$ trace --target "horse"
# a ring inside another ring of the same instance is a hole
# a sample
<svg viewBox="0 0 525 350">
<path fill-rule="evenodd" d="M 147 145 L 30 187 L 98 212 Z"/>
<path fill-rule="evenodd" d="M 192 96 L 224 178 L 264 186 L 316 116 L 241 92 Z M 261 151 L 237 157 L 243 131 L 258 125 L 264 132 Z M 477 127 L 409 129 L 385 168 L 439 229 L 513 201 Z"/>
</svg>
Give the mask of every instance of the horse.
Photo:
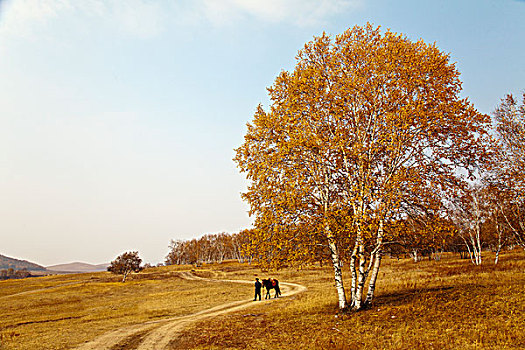
<svg viewBox="0 0 525 350">
<path fill-rule="evenodd" d="M 279 287 L 279 283 L 277 279 L 273 279 L 269 278 L 270 279 L 264 279 L 263 278 L 262 283 L 267 292 L 265 296 L 265 300 L 271 298 L 270 291 L 271 289 L 275 289 L 275 294 L 274 298 L 276 298 L 281 295 L 281 292 Z"/>
</svg>

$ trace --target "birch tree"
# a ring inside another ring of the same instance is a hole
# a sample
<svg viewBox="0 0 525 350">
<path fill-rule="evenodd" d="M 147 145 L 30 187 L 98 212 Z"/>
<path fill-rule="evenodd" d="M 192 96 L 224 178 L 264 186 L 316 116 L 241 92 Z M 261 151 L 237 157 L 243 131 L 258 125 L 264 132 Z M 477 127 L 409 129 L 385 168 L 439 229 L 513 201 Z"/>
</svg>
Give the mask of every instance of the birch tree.
<svg viewBox="0 0 525 350">
<path fill-rule="evenodd" d="M 244 197 L 250 205 L 259 237 L 260 247 L 277 252 L 283 247 L 293 247 L 297 251 L 287 259 L 291 260 L 310 255 L 312 247 L 323 245 L 330 253 L 339 308 L 359 310 L 369 306 L 373 298 L 384 245 L 391 238 L 388 224 L 404 217 L 407 203 L 422 205 L 439 200 L 443 194 L 451 195 L 465 182 L 456 169 L 463 168 L 465 174 L 471 173 L 483 158 L 488 117 L 477 112 L 467 100 L 460 98 L 461 84 L 458 71 L 449 61 L 449 55 L 422 41 L 413 42 L 404 36 L 367 25 L 363 27 L 356 26 L 333 38 L 325 34 L 306 44 L 298 54 L 296 67 L 292 72 L 283 71 L 269 90 L 271 105 L 267 112 L 260 106 L 248 128 L 244 143 L 236 151 L 235 161 L 251 182 Z M 344 287 L 341 265 L 342 252 L 348 252 L 351 278 L 349 301 Z"/>
<path fill-rule="evenodd" d="M 132 252 L 126 252 L 120 255 L 114 260 L 110 264 L 107 268 L 108 271 L 117 274 L 122 274 L 123 278 L 122 282 L 125 282 L 128 275 L 132 272 L 139 272 L 144 268 L 141 266 L 142 260 L 139 256 L 137 250 Z"/>
<path fill-rule="evenodd" d="M 497 191 L 499 210 L 505 224 L 513 234 L 515 242 L 525 249 L 525 93 L 523 93 L 521 106 L 515 97 L 510 94 L 505 97 L 495 111 L 494 116 L 496 135 L 496 148 L 498 152 L 497 162 L 493 170 L 492 179 L 492 185 Z"/>
<path fill-rule="evenodd" d="M 510 230 L 506 224 L 504 217 L 502 214 L 502 207 L 498 201 L 498 196 L 493 196 L 495 197 L 491 197 L 490 206 L 490 215 L 485 223 L 485 228 L 489 233 L 489 238 L 488 243 L 489 245 L 495 253 L 494 265 L 498 263 L 500 254 L 503 248 L 507 246 L 512 236 Z"/>
<path fill-rule="evenodd" d="M 475 265 L 482 265 L 482 255 L 483 247 L 489 231 L 486 228 L 486 223 L 491 220 L 492 210 L 489 189 L 483 186 L 481 182 L 477 184 L 472 184 L 463 195 L 456 198 L 452 201 L 454 207 L 451 214 L 458 228 L 458 233 L 466 248 L 472 263 Z"/>
</svg>

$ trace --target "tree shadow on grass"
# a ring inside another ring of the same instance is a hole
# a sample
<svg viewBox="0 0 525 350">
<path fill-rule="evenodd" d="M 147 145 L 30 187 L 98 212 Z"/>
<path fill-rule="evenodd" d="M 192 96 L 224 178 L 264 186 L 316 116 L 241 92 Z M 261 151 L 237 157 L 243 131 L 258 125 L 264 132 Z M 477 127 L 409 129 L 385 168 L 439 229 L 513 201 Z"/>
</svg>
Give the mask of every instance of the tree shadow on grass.
<svg viewBox="0 0 525 350">
<path fill-rule="evenodd" d="M 461 287 L 447 286 L 440 286 L 442 287 L 424 288 L 418 288 L 386 294 L 378 295 L 372 304 L 372 307 L 390 306 L 393 307 L 405 305 L 420 301 L 424 297 L 428 298 L 431 293 L 434 299 L 444 301 L 451 300 Z"/>
</svg>

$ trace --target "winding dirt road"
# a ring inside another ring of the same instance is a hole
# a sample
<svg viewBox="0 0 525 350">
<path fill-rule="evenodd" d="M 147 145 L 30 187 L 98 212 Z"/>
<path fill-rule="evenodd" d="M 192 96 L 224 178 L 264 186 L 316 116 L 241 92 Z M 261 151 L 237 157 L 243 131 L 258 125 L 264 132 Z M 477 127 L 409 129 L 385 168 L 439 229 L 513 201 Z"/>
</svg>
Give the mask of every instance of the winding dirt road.
<svg viewBox="0 0 525 350">
<path fill-rule="evenodd" d="M 123 349 L 130 350 L 134 349 L 141 350 L 163 350 L 167 348 L 170 342 L 176 340 L 181 330 L 191 323 L 204 319 L 240 310 L 253 305 L 252 299 L 237 301 L 224 304 L 188 315 L 153 321 L 117 329 L 107 333 L 89 342 L 83 344 L 76 348 L 76 350 L 114 350 Z M 292 283 L 280 282 L 281 290 L 286 297 L 303 292 L 308 288 L 301 285 Z M 202 278 L 194 275 L 189 272 L 179 272 L 180 276 L 185 279 L 218 282 L 227 282 L 249 284 L 253 284 L 253 281 L 237 280 L 219 280 Z M 271 302 L 276 299 L 272 299 L 266 302 Z"/>
</svg>

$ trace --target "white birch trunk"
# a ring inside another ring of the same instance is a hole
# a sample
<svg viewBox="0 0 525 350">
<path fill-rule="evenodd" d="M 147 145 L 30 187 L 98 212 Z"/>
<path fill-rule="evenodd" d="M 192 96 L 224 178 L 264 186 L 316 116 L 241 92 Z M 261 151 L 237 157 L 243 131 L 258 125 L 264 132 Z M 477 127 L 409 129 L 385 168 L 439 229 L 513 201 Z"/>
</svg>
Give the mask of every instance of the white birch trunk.
<svg viewBox="0 0 525 350">
<path fill-rule="evenodd" d="M 363 306 L 366 307 L 370 305 L 373 299 L 375 291 L 378 274 L 380 267 L 382 256 L 382 252 L 378 251 L 374 253 L 374 262 L 373 269 L 372 269 L 366 298 Z"/>
<path fill-rule="evenodd" d="M 366 298 L 364 305 L 366 307 L 370 305 L 373 299 L 378 275 L 380 267 L 382 256 L 383 231 L 383 224 L 384 226 L 383 220 L 380 220 L 377 236 L 376 247 L 370 258 L 375 260 L 374 261 Z"/>
<path fill-rule="evenodd" d="M 477 237 L 475 233 L 474 233 L 469 230 L 469 235 L 468 240 L 464 238 L 465 239 L 463 239 L 467 248 L 471 262 L 475 265 L 481 265 L 482 260 L 481 253 L 481 242 L 478 235 Z"/>
<path fill-rule="evenodd" d="M 347 304 L 345 291 L 343 283 L 342 272 L 340 265 L 340 261 L 338 253 L 337 248 L 333 239 L 329 239 L 329 245 L 331 253 L 332 263 L 334 271 L 334 275 L 335 285 L 337 291 L 338 297 L 338 305 L 340 310 L 344 310 L 347 308 Z"/>
<path fill-rule="evenodd" d="M 351 306 L 352 310 L 358 311 L 362 308 L 363 300 L 363 291 L 366 278 L 366 262 L 365 249 L 361 224 L 361 220 L 364 215 L 364 202 L 361 201 L 356 208 L 354 205 L 354 211 L 357 217 L 356 228 L 356 241 L 352 258 L 352 265 L 351 267 L 353 276 L 352 287 L 353 288 Z M 357 261 L 357 267 L 355 266 Z"/>
<path fill-rule="evenodd" d="M 338 304 L 340 310 L 346 310 L 347 306 L 346 296 L 344 287 L 341 267 L 341 263 L 337 247 L 336 240 L 333 234 L 328 221 L 329 213 L 330 191 L 329 193 L 330 178 L 327 171 L 325 174 L 324 178 L 325 182 L 325 188 L 322 194 L 322 203 L 324 210 L 324 216 L 326 221 L 324 224 L 324 229 L 331 255 L 331 257 L 334 273 L 335 286 L 338 294 Z"/>
<path fill-rule="evenodd" d="M 351 279 L 352 277 L 351 284 L 351 302 L 353 307 L 353 301 L 355 300 L 355 296 L 357 283 L 357 276 L 356 261 L 357 257 L 358 245 L 356 241 L 351 257 L 350 262 Z"/>
<path fill-rule="evenodd" d="M 503 245 L 502 240 L 502 231 L 500 228 L 500 226 L 496 218 L 496 230 L 498 237 L 498 241 L 497 246 L 495 259 L 494 263 L 495 265 L 498 263 L 499 259 L 499 255 Z"/>
<path fill-rule="evenodd" d="M 482 254 L 481 235 L 481 230 L 479 222 L 479 219 L 476 226 L 476 237 L 477 255 L 478 255 L 477 260 L 478 265 L 481 265 L 482 261 Z"/>
<path fill-rule="evenodd" d="M 473 236 L 471 235 L 474 250 L 476 265 L 481 265 L 482 261 L 482 255 L 481 257 L 482 252 L 481 241 L 481 229 L 480 225 L 482 213 L 481 215 L 481 209 L 479 200 L 477 196 L 474 196 L 475 210 L 476 214 L 475 221 L 475 231 Z"/>
<path fill-rule="evenodd" d="M 360 237 L 358 244 L 358 269 L 357 284 L 355 294 L 355 298 L 352 302 L 352 307 L 354 310 L 358 310 L 362 309 L 363 299 L 362 301 L 363 295 L 363 291 L 366 280 L 366 260 L 364 243 Z"/>
<path fill-rule="evenodd" d="M 416 263 L 420 261 L 418 254 L 418 250 L 419 249 L 415 248 L 413 250 L 412 248 L 412 252 L 411 255 L 415 263 L 416 261 Z"/>
<path fill-rule="evenodd" d="M 515 236 L 516 244 L 520 246 L 525 250 L 525 242 L 523 233 L 521 233 L 519 231 L 511 222 L 501 205 L 499 205 L 500 210 L 508 226 L 511 230 Z M 518 220 L 518 225 L 521 230 L 521 232 L 525 231 L 525 226 L 523 222 Z"/>
</svg>

